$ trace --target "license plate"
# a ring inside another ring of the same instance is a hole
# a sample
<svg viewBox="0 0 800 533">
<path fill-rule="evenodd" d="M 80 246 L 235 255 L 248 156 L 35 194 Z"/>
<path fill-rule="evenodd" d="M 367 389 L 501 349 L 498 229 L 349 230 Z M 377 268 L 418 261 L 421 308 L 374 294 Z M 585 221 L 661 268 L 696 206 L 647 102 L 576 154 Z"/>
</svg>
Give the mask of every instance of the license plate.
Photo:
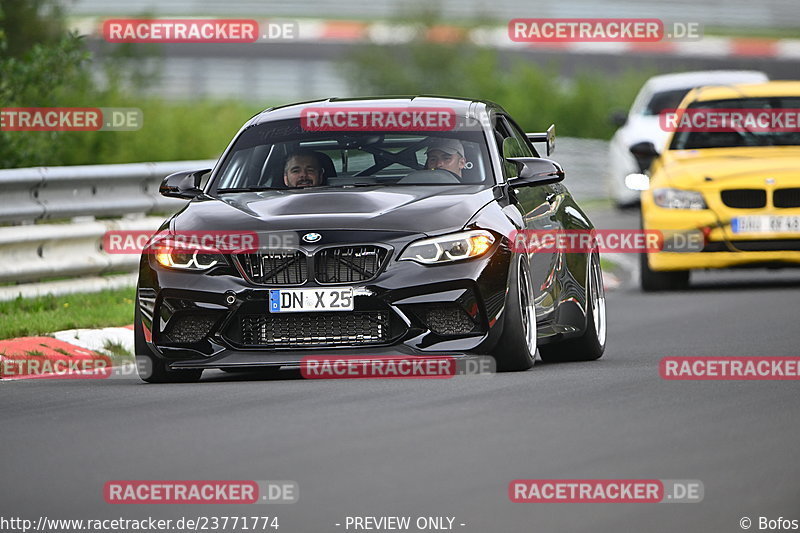
<svg viewBox="0 0 800 533">
<path fill-rule="evenodd" d="M 288 312 L 354 311 L 353 292 L 352 287 L 326 288 L 320 289 L 316 288 L 302 289 L 273 289 L 269 291 L 269 311 L 273 313 Z"/>
<path fill-rule="evenodd" d="M 800 216 L 778 215 L 757 215 L 753 216 L 744 216 L 732 218 L 731 227 L 733 233 L 741 234 L 744 233 L 787 233 L 800 232 Z"/>
</svg>

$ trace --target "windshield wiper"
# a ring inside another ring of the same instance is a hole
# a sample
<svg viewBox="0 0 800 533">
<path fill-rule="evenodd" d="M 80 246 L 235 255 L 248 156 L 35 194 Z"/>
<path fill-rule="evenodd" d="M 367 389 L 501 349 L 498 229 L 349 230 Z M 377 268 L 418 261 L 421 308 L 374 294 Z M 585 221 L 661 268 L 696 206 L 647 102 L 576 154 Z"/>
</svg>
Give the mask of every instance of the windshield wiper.
<svg viewBox="0 0 800 533">
<path fill-rule="evenodd" d="M 382 184 L 377 183 L 366 183 L 363 182 L 359 183 L 346 183 L 333 185 L 329 184 L 325 185 L 309 186 L 290 188 L 289 190 L 307 189 L 311 190 L 330 189 L 348 188 L 359 187 L 370 187 Z"/>
<path fill-rule="evenodd" d="M 220 188 L 216 190 L 217 193 L 242 192 L 257 192 L 261 191 L 272 190 L 272 188 L 268 187 L 242 187 L 238 188 Z"/>
</svg>

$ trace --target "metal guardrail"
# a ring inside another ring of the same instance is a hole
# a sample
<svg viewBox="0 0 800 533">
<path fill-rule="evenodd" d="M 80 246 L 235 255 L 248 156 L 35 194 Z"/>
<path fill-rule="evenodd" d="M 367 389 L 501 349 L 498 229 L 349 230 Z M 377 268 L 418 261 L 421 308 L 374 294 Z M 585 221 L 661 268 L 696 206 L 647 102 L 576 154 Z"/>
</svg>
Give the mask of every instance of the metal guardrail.
<svg viewBox="0 0 800 533">
<path fill-rule="evenodd" d="M 164 176 L 177 171 L 214 167 L 215 160 L 171 162 L 7 169 L 0 170 L 0 222 L 14 225 L 0 226 L 0 284 L 14 284 L 0 287 L 0 300 L 13 299 L 19 295 L 26 296 L 96 290 L 134 283 L 131 276 L 109 277 L 108 273 L 135 272 L 139 261 L 139 254 L 108 254 L 102 248 L 103 236 L 109 230 L 156 231 L 164 217 L 146 217 L 150 214 L 165 214 L 173 212 L 184 206 L 187 201 L 163 197 L 157 191 Z M 66 281 L 41 281 L 54 278 L 68 278 Z M 95 216 L 115 219 L 93 220 Z M 61 223 L 42 223 L 57 220 Z"/>
<path fill-rule="evenodd" d="M 0 222 L 20 223 L 85 216 L 119 216 L 136 213 L 145 214 L 173 211 L 184 205 L 185 201 L 162 197 L 158 193 L 159 185 L 166 175 L 178 171 L 213 167 L 215 160 L 192 161 L 51 167 L 38 167 L 0 170 Z"/>
<path fill-rule="evenodd" d="M 155 232 L 163 221 L 160 216 L 126 220 L 111 220 L 70 224 L 0 227 L 0 255 L 2 262 L 0 269 L 0 283 L 14 282 L 23 283 L 49 278 L 106 274 L 110 272 L 128 272 L 136 270 L 139 260 L 139 254 L 108 254 L 102 247 L 103 236 L 108 231 L 114 230 Z"/>
</svg>

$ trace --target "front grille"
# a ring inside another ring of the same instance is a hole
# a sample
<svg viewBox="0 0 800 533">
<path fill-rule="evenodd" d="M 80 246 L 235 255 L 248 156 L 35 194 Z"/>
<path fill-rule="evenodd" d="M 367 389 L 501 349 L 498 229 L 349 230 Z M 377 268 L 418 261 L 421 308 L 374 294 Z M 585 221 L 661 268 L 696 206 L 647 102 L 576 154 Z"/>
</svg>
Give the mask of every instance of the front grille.
<svg viewBox="0 0 800 533">
<path fill-rule="evenodd" d="M 793 208 L 800 207 L 800 188 L 784 188 L 775 190 L 773 194 L 773 203 L 776 208 Z"/>
<path fill-rule="evenodd" d="M 346 346 L 377 344 L 386 342 L 389 338 L 389 313 L 385 311 L 371 311 L 367 312 L 261 314 L 253 315 L 242 315 L 241 320 L 241 337 L 243 345 L 277 347 Z"/>
<path fill-rule="evenodd" d="M 475 327 L 475 323 L 472 318 L 468 315 L 460 305 L 456 304 L 441 304 L 443 305 L 429 306 L 424 310 L 424 321 L 431 331 L 441 335 L 457 335 L 470 333 Z"/>
<path fill-rule="evenodd" d="M 198 314 L 182 314 L 171 319 L 164 334 L 169 342 L 182 343 L 192 343 L 201 341 L 207 336 L 217 320 L 217 316 Z"/>
<path fill-rule="evenodd" d="M 307 271 L 307 258 L 302 252 L 298 251 L 293 253 L 283 253 L 265 254 L 257 253 L 237 255 L 244 272 L 250 280 L 258 284 L 293 285 L 304 284 L 308 276 Z"/>
<path fill-rule="evenodd" d="M 388 253 L 385 249 L 375 246 L 353 246 L 329 248 L 318 251 L 315 255 L 315 278 L 320 283 L 347 283 L 367 281 L 375 277 L 379 272 Z"/>
<path fill-rule="evenodd" d="M 766 191 L 763 189 L 732 189 L 721 191 L 721 198 L 724 204 L 729 207 L 745 209 L 750 208 L 761 208 L 766 206 Z"/>
</svg>

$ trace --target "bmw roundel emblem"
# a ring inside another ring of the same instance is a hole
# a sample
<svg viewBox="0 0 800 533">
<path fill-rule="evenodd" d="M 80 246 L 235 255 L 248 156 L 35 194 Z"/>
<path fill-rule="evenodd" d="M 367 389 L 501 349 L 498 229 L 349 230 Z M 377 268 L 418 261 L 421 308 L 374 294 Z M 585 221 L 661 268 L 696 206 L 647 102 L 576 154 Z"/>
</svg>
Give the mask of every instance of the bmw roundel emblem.
<svg viewBox="0 0 800 533">
<path fill-rule="evenodd" d="M 310 243 L 318 242 L 322 237 L 322 235 L 318 233 L 313 232 L 311 233 L 307 233 L 302 237 L 303 241 Z"/>
</svg>

